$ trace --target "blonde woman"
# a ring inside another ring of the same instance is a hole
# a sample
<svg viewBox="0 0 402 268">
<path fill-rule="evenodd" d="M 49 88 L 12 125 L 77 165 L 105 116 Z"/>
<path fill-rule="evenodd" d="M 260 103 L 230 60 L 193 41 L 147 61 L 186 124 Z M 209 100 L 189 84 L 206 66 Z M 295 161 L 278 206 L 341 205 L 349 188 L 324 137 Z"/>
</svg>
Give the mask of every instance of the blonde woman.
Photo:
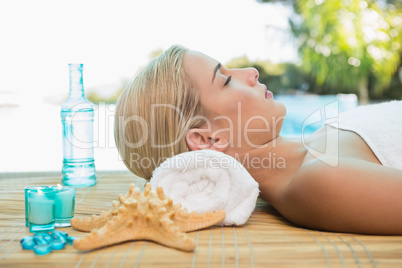
<svg viewBox="0 0 402 268">
<path fill-rule="evenodd" d="M 285 217 L 296 224 L 309 228 L 332 231 L 374 234 L 402 234 L 402 169 L 384 165 L 362 137 L 354 132 L 325 125 L 307 138 L 302 140 L 290 140 L 279 136 L 286 110 L 282 103 L 275 101 L 272 94 L 265 85 L 258 83 L 258 72 L 255 68 L 237 69 L 227 69 L 217 61 L 199 52 L 188 50 L 180 46 L 173 46 L 142 70 L 120 96 L 116 107 L 115 128 L 115 138 L 119 152 L 127 167 L 138 176 L 149 179 L 154 169 L 168 157 L 191 150 L 211 149 L 223 152 L 234 157 L 242 163 L 260 186 L 260 197 L 267 201 Z M 264 163 L 268 156 L 279 160 L 268 167 Z M 398 108 L 402 115 L 402 103 L 395 102 L 392 109 Z"/>
</svg>

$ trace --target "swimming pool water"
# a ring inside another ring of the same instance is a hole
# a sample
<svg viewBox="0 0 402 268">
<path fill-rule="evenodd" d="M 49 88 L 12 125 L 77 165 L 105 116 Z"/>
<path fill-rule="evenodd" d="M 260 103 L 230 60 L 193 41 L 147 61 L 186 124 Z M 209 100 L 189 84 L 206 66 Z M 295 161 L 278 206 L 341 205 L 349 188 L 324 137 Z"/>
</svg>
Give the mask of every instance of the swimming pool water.
<svg viewBox="0 0 402 268">
<path fill-rule="evenodd" d="M 326 120 L 330 118 L 335 117 L 340 113 L 354 108 L 358 106 L 357 96 L 353 94 L 340 94 L 336 95 L 326 95 L 322 96 L 314 95 L 278 95 L 274 97 L 274 99 L 283 103 L 287 110 L 286 115 L 280 135 L 286 137 L 298 137 L 302 135 L 309 135 L 321 127 Z M 309 122 L 307 121 L 313 121 L 314 123 Z"/>
</svg>

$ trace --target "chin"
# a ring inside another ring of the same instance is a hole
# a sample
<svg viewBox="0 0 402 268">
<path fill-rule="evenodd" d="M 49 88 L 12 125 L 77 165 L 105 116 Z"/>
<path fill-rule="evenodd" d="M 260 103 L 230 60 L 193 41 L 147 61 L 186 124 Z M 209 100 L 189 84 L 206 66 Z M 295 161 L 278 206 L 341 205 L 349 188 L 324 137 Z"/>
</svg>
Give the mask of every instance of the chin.
<svg viewBox="0 0 402 268">
<path fill-rule="evenodd" d="M 286 115 L 287 110 L 285 105 L 281 102 L 277 101 L 275 101 L 275 108 L 276 112 L 275 113 L 277 117 L 278 118 L 283 117 L 283 119 Z M 282 121 L 283 123 L 283 120 Z"/>
<path fill-rule="evenodd" d="M 276 136 L 279 136 L 281 130 L 283 125 L 286 114 L 286 108 L 284 104 L 280 102 L 276 102 L 276 116 L 275 120 L 276 128 L 275 126 L 276 132 Z"/>
</svg>

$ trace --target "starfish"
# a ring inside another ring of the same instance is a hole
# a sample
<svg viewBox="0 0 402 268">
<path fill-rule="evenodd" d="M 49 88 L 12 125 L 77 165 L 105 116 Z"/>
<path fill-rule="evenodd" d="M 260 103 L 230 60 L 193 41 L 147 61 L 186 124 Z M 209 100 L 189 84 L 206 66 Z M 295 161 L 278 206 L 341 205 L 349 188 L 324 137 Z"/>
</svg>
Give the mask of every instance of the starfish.
<svg viewBox="0 0 402 268">
<path fill-rule="evenodd" d="M 168 213 L 172 212 L 175 214 L 174 221 L 179 227 L 182 232 L 188 232 L 205 228 L 215 224 L 223 220 L 225 215 L 223 211 L 218 211 L 214 213 L 206 213 L 202 214 L 194 212 L 190 213 L 189 214 L 187 208 L 181 209 L 181 204 L 177 204 L 173 205 L 172 199 L 166 197 L 162 188 L 158 187 L 156 191 L 159 201 L 163 203 Z M 127 194 L 119 196 L 119 201 L 112 201 L 112 209 L 108 211 L 102 211 L 100 215 L 92 215 L 91 217 L 81 218 L 75 218 L 71 219 L 71 226 L 80 231 L 86 232 L 103 227 L 107 222 L 117 215 L 120 207 L 124 205 L 125 200 L 132 198 L 137 199 L 141 194 L 139 189 L 132 183 Z M 151 191 L 151 186 L 148 182 L 145 188 L 144 195 L 147 196 Z"/>
<path fill-rule="evenodd" d="M 209 212 L 201 214 L 194 212 L 190 213 L 185 209 L 182 210 L 180 204 L 174 205 L 171 199 L 166 197 L 161 188 L 157 188 L 156 192 L 151 190 L 151 185 L 147 182 L 143 195 L 139 188 L 132 184 L 127 195 L 119 195 L 119 201 L 112 202 L 112 209 L 107 212 L 103 212 L 100 216 L 93 216 L 89 219 L 87 218 L 83 219 L 73 218 L 71 221 L 72 226 L 78 230 L 87 231 L 92 231 L 82 238 L 74 240 L 74 247 L 80 250 L 90 250 L 130 240 L 151 240 L 167 246 L 186 251 L 191 251 L 195 249 L 195 244 L 193 240 L 187 236 L 184 232 L 197 230 L 211 226 L 220 222 L 225 218 L 225 212 L 221 211 Z"/>
</svg>

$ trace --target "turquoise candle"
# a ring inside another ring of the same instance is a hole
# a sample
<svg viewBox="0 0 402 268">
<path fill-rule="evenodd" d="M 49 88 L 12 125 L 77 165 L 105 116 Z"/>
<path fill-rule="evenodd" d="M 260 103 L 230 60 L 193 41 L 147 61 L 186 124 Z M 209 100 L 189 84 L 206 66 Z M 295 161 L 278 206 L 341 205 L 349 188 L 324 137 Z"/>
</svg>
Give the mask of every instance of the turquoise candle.
<svg viewBox="0 0 402 268">
<path fill-rule="evenodd" d="M 55 219 L 55 227 L 66 227 L 71 226 L 70 220 L 74 215 L 75 202 L 76 192 L 76 188 L 73 186 L 62 186 L 60 184 L 51 186 L 55 194 L 55 209 L 54 213 Z"/>
<path fill-rule="evenodd" d="M 43 191 L 40 189 L 35 190 L 29 190 L 27 194 L 28 196 L 28 215 L 30 231 L 33 232 L 48 232 L 54 230 L 54 200 L 55 196 L 53 191 Z"/>
<path fill-rule="evenodd" d="M 37 189 L 41 189 L 42 191 L 46 191 L 50 190 L 50 187 L 46 186 L 27 186 L 24 191 L 25 195 L 25 214 L 26 226 L 29 227 L 28 212 L 28 191 L 31 190 L 37 191 Z"/>
</svg>

